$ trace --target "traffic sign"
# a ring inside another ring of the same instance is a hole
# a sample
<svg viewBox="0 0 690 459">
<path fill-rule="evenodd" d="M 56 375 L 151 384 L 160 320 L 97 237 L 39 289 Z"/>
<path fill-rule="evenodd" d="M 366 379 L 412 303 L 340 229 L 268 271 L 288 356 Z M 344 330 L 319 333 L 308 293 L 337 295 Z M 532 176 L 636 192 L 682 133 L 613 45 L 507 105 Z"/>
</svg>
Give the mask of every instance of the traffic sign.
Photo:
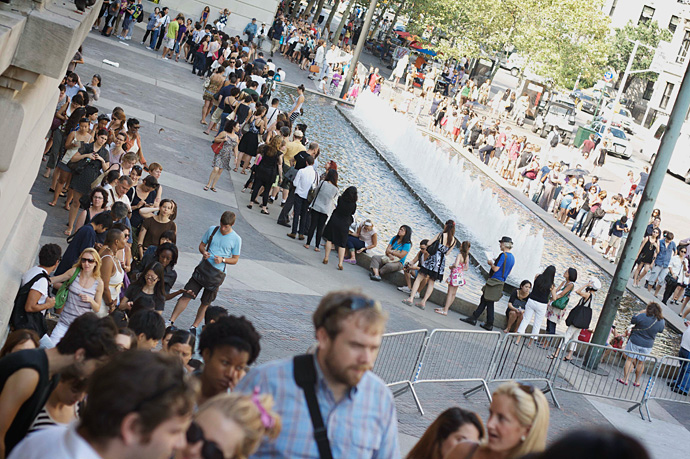
<svg viewBox="0 0 690 459">
<path fill-rule="evenodd" d="M 603 79 L 607 82 L 610 82 L 613 78 L 614 77 L 613 72 L 609 71 L 607 71 L 604 75 Z"/>
</svg>

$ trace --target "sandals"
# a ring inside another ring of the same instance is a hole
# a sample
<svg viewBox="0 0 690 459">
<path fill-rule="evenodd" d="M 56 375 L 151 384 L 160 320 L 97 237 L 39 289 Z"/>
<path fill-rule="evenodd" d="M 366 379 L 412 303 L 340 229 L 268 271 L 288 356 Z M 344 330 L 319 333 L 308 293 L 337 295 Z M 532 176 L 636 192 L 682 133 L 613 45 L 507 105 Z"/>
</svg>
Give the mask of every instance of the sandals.
<svg viewBox="0 0 690 459">
<path fill-rule="evenodd" d="M 261 209 L 261 213 L 266 215 L 270 215 L 270 214 L 267 210 L 263 209 Z"/>
<path fill-rule="evenodd" d="M 563 361 L 568 362 L 569 362 L 573 360 L 572 358 L 568 358 L 564 357 L 563 360 Z"/>
<path fill-rule="evenodd" d="M 434 312 L 444 316 L 447 316 L 447 312 L 440 308 L 436 308 L 435 310 L 434 308 Z"/>
<path fill-rule="evenodd" d="M 328 264 L 328 259 L 323 259 L 322 262 L 325 266 L 326 265 Z"/>
<path fill-rule="evenodd" d="M 412 306 L 413 304 L 412 299 L 411 301 L 408 297 L 407 299 L 403 299 L 402 302 L 403 303 L 409 306 Z"/>
<path fill-rule="evenodd" d="M 252 204 L 251 204 L 247 205 L 248 210 L 249 209 L 252 209 L 253 208 Z"/>
<path fill-rule="evenodd" d="M 413 305 L 422 310 L 425 310 L 425 305 L 422 305 L 422 304 L 418 302 Z"/>
<path fill-rule="evenodd" d="M 547 358 L 551 360 L 555 359 L 555 356 L 552 354 L 548 355 Z"/>
<path fill-rule="evenodd" d="M 210 188 L 209 186 L 204 186 L 204 191 L 208 191 Z"/>
<path fill-rule="evenodd" d="M 217 190 L 213 187 L 209 189 L 213 192 L 217 192 Z"/>
<path fill-rule="evenodd" d="M 640 383 L 633 382 L 632 385 L 635 387 L 640 387 Z"/>
<path fill-rule="evenodd" d="M 320 248 L 319 247 L 315 247 L 314 250 L 316 252 L 320 252 Z"/>
<path fill-rule="evenodd" d="M 617 382 L 622 384 L 626 386 L 628 385 L 628 383 L 619 378 L 618 377 Z"/>
<path fill-rule="evenodd" d="M 344 268 L 342 264 L 338 264 L 337 269 L 342 271 Z"/>
</svg>

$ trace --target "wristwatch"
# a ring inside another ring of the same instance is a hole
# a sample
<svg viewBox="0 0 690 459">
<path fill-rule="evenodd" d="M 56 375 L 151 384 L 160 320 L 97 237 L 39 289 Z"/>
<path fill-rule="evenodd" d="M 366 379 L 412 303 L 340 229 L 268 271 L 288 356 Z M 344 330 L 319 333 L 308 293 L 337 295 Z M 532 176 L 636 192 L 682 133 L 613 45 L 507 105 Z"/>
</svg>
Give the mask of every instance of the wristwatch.
<svg viewBox="0 0 690 459">
<path fill-rule="evenodd" d="M 225 259 L 223 256 L 222 261 L 222 263 L 225 264 L 226 262 L 225 263 Z"/>
</svg>

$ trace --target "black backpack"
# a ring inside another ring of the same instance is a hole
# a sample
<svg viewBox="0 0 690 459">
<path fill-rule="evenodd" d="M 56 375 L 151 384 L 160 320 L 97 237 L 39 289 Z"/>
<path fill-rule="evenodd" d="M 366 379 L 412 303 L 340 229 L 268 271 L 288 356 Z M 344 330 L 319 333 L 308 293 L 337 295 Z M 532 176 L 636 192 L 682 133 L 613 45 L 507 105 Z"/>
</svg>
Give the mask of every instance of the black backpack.
<svg viewBox="0 0 690 459">
<path fill-rule="evenodd" d="M 560 141 L 560 136 L 558 132 L 554 129 L 554 132 L 555 134 L 550 141 L 550 146 L 555 148 L 559 143 Z"/>
<path fill-rule="evenodd" d="M 47 273 L 41 272 L 34 277 L 19 289 L 14 301 L 14 304 L 10 319 L 10 325 L 13 330 L 24 329 L 28 329 L 36 331 L 40 337 L 47 333 L 47 326 L 44 314 L 40 311 L 36 312 L 27 312 L 25 306 L 29 293 L 35 283 L 42 278 L 47 278 L 50 284 L 50 278 Z"/>
</svg>

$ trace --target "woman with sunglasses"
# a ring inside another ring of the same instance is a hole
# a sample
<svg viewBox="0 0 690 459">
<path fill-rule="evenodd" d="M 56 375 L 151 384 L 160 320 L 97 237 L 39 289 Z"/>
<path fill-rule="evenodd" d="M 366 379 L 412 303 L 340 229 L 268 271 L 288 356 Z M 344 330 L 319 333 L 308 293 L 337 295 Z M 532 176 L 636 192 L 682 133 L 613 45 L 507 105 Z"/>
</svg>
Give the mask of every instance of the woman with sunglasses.
<svg viewBox="0 0 690 459">
<path fill-rule="evenodd" d="M 51 278 L 51 282 L 55 288 L 59 288 L 62 284 L 70 279 L 76 272 L 76 276 L 69 286 L 69 292 L 58 322 L 50 336 L 53 343 L 57 345 L 64 335 L 72 322 L 78 317 L 87 312 L 99 313 L 101 309 L 101 303 L 104 287 L 100 274 L 101 258 L 96 250 L 92 248 L 88 248 L 83 251 L 74 266 L 62 274 Z"/>
<path fill-rule="evenodd" d="M 186 433 L 187 444 L 174 458 L 179 459 L 206 459 L 247 458 L 256 451 L 261 441 L 265 439 L 275 439 L 281 431 L 281 423 L 280 416 L 272 410 L 273 400 L 272 395 L 259 395 L 256 391 L 251 396 L 234 393 L 217 395 L 199 407 Z"/>
<path fill-rule="evenodd" d="M 162 264 L 155 262 L 146 267 L 137 280 L 128 287 L 120 304 L 120 309 L 127 310 L 131 309 L 134 302 L 141 297 L 147 297 L 153 299 L 154 307 L 157 313 L 162 313 L 164 309 L 166 297 L 164 283 L 164 270 Z"/>
<path fill-rule="evenodd" d="M 458 444 L 445 458 L 449 459 L 508 459 L 519 458 L 531 453 L 544 451 L 549 421 L 549 408 L 546 398 L 540 390 L 532 386 L 512 381 L 500 385 L 493 394 L 489 410 L 489 417 L 486 424 L 487 436 L 486 440 L 480 443 L 464 441 Z"/>
</svg>

